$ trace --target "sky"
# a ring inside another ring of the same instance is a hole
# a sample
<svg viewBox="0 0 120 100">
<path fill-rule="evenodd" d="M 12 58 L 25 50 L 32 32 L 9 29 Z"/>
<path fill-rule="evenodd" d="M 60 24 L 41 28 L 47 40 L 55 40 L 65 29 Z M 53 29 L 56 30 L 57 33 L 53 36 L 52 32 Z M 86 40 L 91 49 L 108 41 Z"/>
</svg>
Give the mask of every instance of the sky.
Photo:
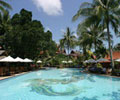
<svg viewBox="0 0 120 100">
<path fill-rule="evenodd" d="M 75 15 L 79 8 L 82 2 L 88 1 L 86 2 L 90 2 L 93 0 L 7 0 L 8 3 L 12 6 L 13 10 L 11 11 L 10 12 L 11 18 L 15 13 L 19 13 L 22 8 L 25 8 L 27 10 L 32 11 L 33 16 L 33 20 L 34 19 L 40 20 L 46 30 L 50 30 L 53 34 L 53 40 L 54 40 L 58 43 L 61 38 L 62 38 L 67 27 L 70 27 L 71 31 L 74 31 L 76 34 L 77 25 L 79 24 L 80 20 L 76 21 L 77 22 L 72 22 L 72 17 Z M 114 36 L 114 45 L 120 42 L 120 37 L 119 39 Z"/>
</svg>

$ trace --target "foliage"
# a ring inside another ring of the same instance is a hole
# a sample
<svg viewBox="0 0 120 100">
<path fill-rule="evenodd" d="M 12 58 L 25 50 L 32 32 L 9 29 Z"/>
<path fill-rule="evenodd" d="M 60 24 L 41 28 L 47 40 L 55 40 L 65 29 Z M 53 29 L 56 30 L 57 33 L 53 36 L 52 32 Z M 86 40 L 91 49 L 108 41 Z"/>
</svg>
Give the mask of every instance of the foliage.
<svg viewBox="0 0 120 100">
<path fill-rule="evenodd" d="M 93 59 L 94 53 L 92 51 L 88 50 L 86 52 L 86 59 Z"/>
<path fill-rule="evenodd" d="M 71 58 L 73 62 L 72 66 L 73 65 L 74 66 L 78 65 L 77 66 L 79 65 L 79 67 L 82 67 L 84 61 L 83 56 L 84 55 L 81 55 L 76 58 L 78 59 Z"/>
<path fill-rule="evenodd" d="M 10 6 L 7 2 L 3 1 L 5 0 L 0 0 L 0 13 L 3 13 L 3 15 L 5 11 L 6 13 L 6 8 L 8 10 L 12 10 L 11 4 Z"/>
<path fill-rule="evenodd" d="M 103 68 L 103 66 L 99 63 L 97 63 L 97 68 Z"/>
<path fill-rule="evenodd" d="M 118 68 L 119 68 L 120 62 L 115 61 L 115 67 Z"/>
<path fill-rule="evenodd" d="M 91 20 L 91 24 L 90 25 L 86 24 L 88 23 L 88 20 L 84 20 L 86 21 L 78 25 L 77 33 L 79 37 L 78 43 L 79 41 L 79 46 L 83 48 L 84 46 L 88 47 L 85 49 L 93 49 L 94 47 L 94 51 L 96 54 L 96 50 L 100 48 L 98 47 L 105 45 L 102 43 L 108 40 L 107 38 L 107 34 L 105 30 L 102 26 L 99 21 L 93 22 Z M 112 34 L 111 36 L 111 42 L 112 40 Z"/>
<path fill-rule="evenodd" d="M 56 49 L 56 45 L 54 41 L 52 39 L 52 33 L 50 31 L 44 32 L 44 28 L 40 21 L 34 20 L 32 20 L 32 13 L 24 9 L 22 9 L 19 14 L 15 14 L 11 19 L 11 24 L 12 28 L 9 32 L 5 32 L 4 38 L 2 42 L 4 46 L 4 49 L 9 53 L 7 54 L 11 55 L 15 57 L 18 56 L 22 58 L 28 58 L 35 59 L 40 57 L 40 51 L 45 51 L 47 50 L 50 55 L 52 55 L 54 54 Z"/>
<path fill-rule="evenodd" d="M 59 55 L 56 55 L 52 57 L 46 58 L 44 62 L 45 62 L 45 66 L 46 65 L 54 66 L 62 64 L 62 61 L 67 61 L 67 56 L 62 54 L 57 54 Z"/>
<path fill-rule="evenodd" d="M 68 51 L 68 55 L 70 51 L 70 49 L 75 47 L 76 39 L 76 37 L 72 34 L 75 32 L 71 32 L 69 26 L 66 30 L 66 32 L 64 34 L 63 39 L 60 40 L 60 43 L 61 47 L 65 47 Z"/>
<path fill-rule="evenodd" d="M 61 52 L 64 48 L 65 50 L 64 39 L 62 39 L 59 41 L 60 43 L 59 45 L 60 47 Z"/>
<path fill-rule="evenodd" d="M 87 57 L 86 58 L 87 55 L 87 50 L 90 50 L 92 45 L 92 43 L 90 39 L 88 34 L 83 32 L 85 31 L 83 30 L 81 30 L 81 34 L 79 34 L 78 41 L 78 43 L 77 43 L 80 48 L 82 48 L 82 49 L 84 56 L 85 60 Z"/>
<path fill-rule="evenodd" d="M 119 28 L 120 20 L 119 22 L 120 16 L 120 9 L 119 5 L 120 1 L 118 0 L 93 0 L 93 2 L 91 3 L 85 2 L 82 4 L 81 4 L 80 8 L 76 14 L 73 18 L 73 22 L 74 21 L 80 18 L 84 17 L 84 20 L 83 21 L 89 20 L 87 21 L 89 25 L 90 23 L 91 25 L 92 20 L 94 23 L 94 21 L 99 20 L 100 22 L 103 26 L 104 28 L 106 25 L 107 31 L 108 40 L 109 48 L 109 52 L 111 57 L 112 67 L 114 67 L 112 56 L 111 40 L 110 39 L 110 26 L 112 27 L 114 32 L 116 33 L 114 34 L 118 34 L 119 32 Z"/>
<path fill-rule="evenodd" d="M 118 44 L 114 46 L 113 50 L 116 51 L 120 51 L 120 43 L 118 43 Z"/>
<path fill-rule="evenodd" d="M 4 14 L 1 14 L 0 12 L 0 35 L 4 35 L 5 33 L 11 29 L 10 23 L 10 19 L 9 12 L 8 11 L 4 11 Z"/>
<path fill-rule="evenodd" d="M 107 54 L 108 56 L 108 52 L 106 48 L 102 46 L 99 46 L 97 50 L 96 49 L 96 54 L 97 58 L 104 58 Z"/>
</svg>

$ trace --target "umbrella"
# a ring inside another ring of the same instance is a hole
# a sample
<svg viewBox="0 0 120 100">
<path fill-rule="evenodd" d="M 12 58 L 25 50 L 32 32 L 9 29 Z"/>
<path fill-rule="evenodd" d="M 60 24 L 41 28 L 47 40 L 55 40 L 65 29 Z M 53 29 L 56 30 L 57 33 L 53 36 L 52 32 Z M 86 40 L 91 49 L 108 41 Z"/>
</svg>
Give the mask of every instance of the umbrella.
<svg viewBox="0 0 120 100">
<path fill-rule="evenodd" d="M 67 63 L 67 61 L 62 61 L 62 63 Z"/>
<path fill-rule="evenodd" d="M 29 63 L 27 62 L 31 62 L 33 61 L 27 58 L 26 59 L 25 57 L 24 62 Z"/>
<path fill-rule="evenodd" d="M 88 60 L 86 60 L 85 63 L 88 63 Z"/>
<path fill-rule="evenodd" d="M 17 57 L 18 58 L 14 59 L 14 62 L 23 62 L 25 61 L 21 58 Z"/>
<path fill-rule="evenodd" d="M 42 61 L 40 60 L 38 61 L 36 62 L 38 63 L 42 63 Z"/>
<path fill-rule="evenodd" d="M 74 62 L 70 60 L 69 62 L 68 60 L 68 63 L 72 63 Z"/>
<path fill-rule="evenodd" d="M 97 63 L 97 61 L 93 59 L 88 59 L 90 60 L 86 60 L 85 63 Z"/>
<path fill-rule="evenodd" d="M 118 59 L 114 61 L 120 62 L 120 59 Z"/>
<path fill-rule="evenodd" d="M 0 60 L 0 62 L 15 62 L 15 59 L 10 56 L 9 56 L 7 57 L 6 57 Z"/>
<path fill-rule="evenodd" d="M 96 61 L 98 62 L 104 62 L 109 61 L 109 60 L 102 58 L 101 58 Z"/>
</svg>

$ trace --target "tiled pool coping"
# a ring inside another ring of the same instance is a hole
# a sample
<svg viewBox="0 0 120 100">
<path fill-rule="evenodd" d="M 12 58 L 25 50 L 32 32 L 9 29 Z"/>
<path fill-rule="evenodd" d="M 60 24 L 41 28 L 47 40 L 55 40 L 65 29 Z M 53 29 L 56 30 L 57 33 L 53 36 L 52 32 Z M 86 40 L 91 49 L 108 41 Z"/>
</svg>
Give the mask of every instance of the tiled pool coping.
<svg viewBox="0 0 120 100">
<path fill-rule="evenodd" d="M 24 72 L 17 74 L 16 74 L 9 76 L 0 77 L 0 81 L 3 80 L 11 78 L 22 75 L 32 72 L 34 71 L 27 71 L 29 72 Z M 40 70 L 42 70 L 43 69 L 43 70 L 48 68 L 41 68 Z M 38 70 L 34 70 L 37 71 L 38 71 Z"/>
<path fill-rule="evenodd" d="M 16 74 L 9 76 L 0 77 L 0 81 L 3 80 L 7 79 L 18 76 L 28 73 L 29 72 L 25 72 L 17 74 Z"/>
</svg>

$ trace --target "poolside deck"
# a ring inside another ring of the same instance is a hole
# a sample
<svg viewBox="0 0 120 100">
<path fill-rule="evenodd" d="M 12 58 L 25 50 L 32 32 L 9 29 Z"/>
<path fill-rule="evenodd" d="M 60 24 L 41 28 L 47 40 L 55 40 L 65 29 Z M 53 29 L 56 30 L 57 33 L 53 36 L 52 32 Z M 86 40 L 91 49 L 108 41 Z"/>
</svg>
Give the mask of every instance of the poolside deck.
<svg viewBox="0 0 120 100">
<path fill-rule="evenodd" d="M 10 76 L 6 76 L 0 77 L 0 80 L 8 79 L 9 78 L 21 75 L 28 73 L 29 72 L 21 72 L 23 73 L 15 74 Z"/>
</svg>

